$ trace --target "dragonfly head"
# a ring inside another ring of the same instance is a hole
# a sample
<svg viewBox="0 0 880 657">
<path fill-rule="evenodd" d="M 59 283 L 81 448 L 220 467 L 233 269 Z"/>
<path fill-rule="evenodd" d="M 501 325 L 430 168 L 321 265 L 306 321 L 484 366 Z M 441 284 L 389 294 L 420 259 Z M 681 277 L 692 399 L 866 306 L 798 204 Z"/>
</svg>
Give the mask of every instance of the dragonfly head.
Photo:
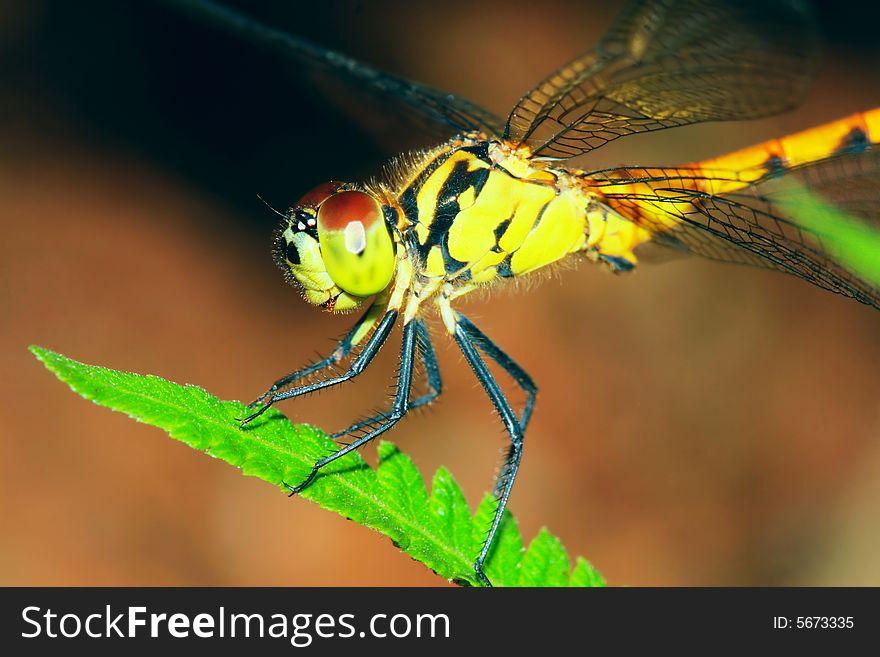
<svg viewBox="0 0 880 657">
<path fill-rule="evenodd" d="M 382 203 L 371 193 L 352 188 L 341 183 L 333 182 L 318 186 L 306 194 L 285 216 L 276 234 L 275 247 L 276 260 L 290 281 L 301 287 L 306 301 L 332 312 L 345 312 L 355 309 L 367 298 L 384 290 L 392 280 L 396 265 L 395 244 L 386 221 Z"/>
</svg>

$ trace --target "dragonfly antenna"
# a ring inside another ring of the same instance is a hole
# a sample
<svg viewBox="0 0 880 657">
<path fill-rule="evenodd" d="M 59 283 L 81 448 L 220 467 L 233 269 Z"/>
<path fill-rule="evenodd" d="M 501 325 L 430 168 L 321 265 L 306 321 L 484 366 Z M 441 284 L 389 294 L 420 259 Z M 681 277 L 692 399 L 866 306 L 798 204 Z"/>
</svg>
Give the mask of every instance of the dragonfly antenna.
<svg viewBox="0 0 880 657">
<path fill-rule="evenodd" d="M 257 193 L 257 198 L 269 209 L 280 217 L 286 219 L 287 215 L 284 214 L 276 209 L 270 204 L 261 196 Z"/>
</svg>

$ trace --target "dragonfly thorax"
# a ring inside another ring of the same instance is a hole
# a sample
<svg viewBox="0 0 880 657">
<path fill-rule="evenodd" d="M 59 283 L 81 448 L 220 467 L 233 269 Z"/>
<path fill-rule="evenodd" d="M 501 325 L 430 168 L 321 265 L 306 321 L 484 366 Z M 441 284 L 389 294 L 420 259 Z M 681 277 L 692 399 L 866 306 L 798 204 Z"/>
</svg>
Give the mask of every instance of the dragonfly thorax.
<svg viewBox="0 0 880 657">
<path fill-rule="evenodd" d="M 451 141 L 432 152 L 418 163 L 395 192 L 401 218 L 402 241 L 418 278 L 451 283 L 460 286 L 478 286 L 538 270 L 580 250 L 585 245 L 587 225 L 585 210 L 588 200 L 581 186 L 569 186 L 566 172 L 528 160 L 527 154 L 508 147 L 502 142 L 465 136 Z"/>
</svg>

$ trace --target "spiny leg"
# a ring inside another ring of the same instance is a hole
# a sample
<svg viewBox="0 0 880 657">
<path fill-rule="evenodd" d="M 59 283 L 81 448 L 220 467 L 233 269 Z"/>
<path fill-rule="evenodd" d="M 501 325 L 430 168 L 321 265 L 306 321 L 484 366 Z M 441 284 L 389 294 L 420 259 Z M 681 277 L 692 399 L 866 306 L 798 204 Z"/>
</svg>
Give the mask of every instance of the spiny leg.
<svg viewBox="0 0 880 657">
<path fill-rule="evenodd" d="M 468 335 L 475 345 L 507 372 L 527 395 L 526 403 L 519 421 L 523 432 L 524 432 L 530 420 L 533 411 L 537 393 L 537 387 L 528 373 L 467 318 L 460 314 L 458 314 L 458 323 Z"/>
<path fill-rule="evenodd" d="M 459 313 L 458 322 L 480 350 L 497 363 L 508 373 L 527 395 L 526 403 L 519 421 L 523 435 L 531 417 L 536 399 L 537 387 L 528 373 L 523 370 L 518 364 L 467 318 Z M 497 497 L 505 481 L 508 474 L 507 470 L 512 458 L 511 452 L 515 448 L 511 445 L 492 494 Z"/>
<path fill-rule="evenodd" d="M 290 486 L 286 484 L 290 491 L 291 495 L 298 493 L 311 483 L 321 468 L 341 457 L 359 448 L 390 428 L 400 420 L 410 408 L 410 392 L 412 384 L 417 332 L 421 320 L 415 319 L 404 326 L 400 360 L 400 366 L 396 394 L 391 412 L 383 418 L 381 424 L 356 440 L 315 463 L 309 475 L 297 486 Z"/>
<path fill-rule="evenodd" d="M 262 414 L 277 402 L 296 397 L 345 382 L 359 375 L 369 364 L 378 352 L 389 336 L 397 317 L 397 310 L 388 310 L 374 332 L 361 351 L 343 374 L 275 394 L 258 410 L 241 421 L 243 425 L 250 422 Z"/>
<path fill-rule="evenodd" d="M 410 410 L 429 404 L 437 398 L 442 391 L 442 382 L 436 357 L 427 327 L 421 320 L 417 319 L 410 323 L 415 324 L 416 338 L 416 346 L 423 364 L 428 387 L 428 392 L 410 401 L 409 406 Z M 365 427 L 376 426 L 387 420 L 390 412 L 381 412 L 373 416 L 359 421 L 344 430 L 334 433 L 331 437 L 335 439 L 351 434 Z"/>
<path fill-rule="evenodd" d="M 474 340 L 461 323 L 461 315 L 456 325 L 455 338 L 461 350 L 496 409 L 499 413 L 511 440 L 511 447 L 496 488 L 498 503 L 489 531 L 474 565 L 475 572 L 480 581 L 487 586 L 492 586 L 482 569 L 501 522 L 514 481 L 516 477 L 521 459 L 524 435 L 523 426 L 478 351 Z"/>
<path fill-rule="evenodd" d="M 382 309 L 379 304 L 373 304 L 354 325 L 344 338 L 339 342 L 337 347 L 329 356 L 289 374 L 275 381 L 269 389 L 248 405 L 248 408 L 253 408 L 261 403 L 267 398 L 275 394 L 277 390 L 287 386 L 311 374 L 328 368 L 336 364 L 349 355 L 359 340 L 355 339 L 359 332 L 368 330 L 377 320 Z"/>
</svg>

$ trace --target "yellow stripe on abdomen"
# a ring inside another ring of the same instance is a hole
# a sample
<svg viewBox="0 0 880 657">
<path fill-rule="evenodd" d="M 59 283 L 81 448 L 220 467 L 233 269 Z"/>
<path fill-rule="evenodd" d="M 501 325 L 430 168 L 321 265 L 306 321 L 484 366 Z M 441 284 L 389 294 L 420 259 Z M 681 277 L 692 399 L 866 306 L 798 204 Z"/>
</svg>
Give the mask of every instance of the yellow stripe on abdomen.
<svg viewBox="0 0 880 657">
<path fill-rule="evenodd" d="M 708 180 L 695 180 L 695 187 L 701 191 L 713 194 L 721 194 L 740 189 L 758 180 L 775 168 L 782 170 L 803 165 L 832 156 L 848 147 L 857 147 L 859 143 L 874 144 L 880 142 L 880 107 L 866 112 L 857 113 L 841 119 L 778 139 L 771 140 L 716 158 L 689 165 L 689 168 L 699 169 Z"/>
<path fill-rule="evenodd" d="M 773 173 L 783 173 L 788 169 L 809 164 L 840 154 L 852 152 L 880 143 L 880 107 L 781 138 L 772 140 L 709 160 L 670 169 L 620 169 L 620 184 L 614 182 L 615 172 L 594 189 L 600 201 L 595 211 L 589 211 L 590 230 L 587 248 L 602 256 L 622 257 L 635 264 L 633 249 L 664 230 L 673 230 L 682 222 L 679 217 L 695 209 L 677 190 L 693 190 L 719 196 L 743 189 Z M 585 189 L 590 190 L 589 179 L 585 179 Z"/>
</svg>

